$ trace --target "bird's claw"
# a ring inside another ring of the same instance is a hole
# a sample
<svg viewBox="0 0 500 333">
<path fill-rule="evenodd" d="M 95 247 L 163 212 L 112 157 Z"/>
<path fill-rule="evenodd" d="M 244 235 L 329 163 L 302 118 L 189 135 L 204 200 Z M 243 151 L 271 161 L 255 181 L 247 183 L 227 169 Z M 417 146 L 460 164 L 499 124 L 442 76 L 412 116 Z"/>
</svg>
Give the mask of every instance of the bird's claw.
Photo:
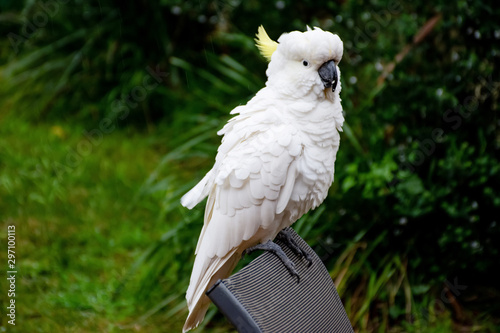
<svg viewBox="0 0 500 333">
<path fill-rule="evenodd" d="M 300 277 L 296 269 L 295 270 L 295 265 L 294 263 L 290 261 L 288 266 L 287 263 L 284 263 L 285 266 L 292 276 L 297 278 L 297 283 L 301 282 L 300 281 Z"/>
<path fill-rule="evenodd" d="M 309 253 L 303 249 L 297 244 L 293 238 L 291 233 L 285 229 L 278 233 L 277 238 L 278 239 L 285 244 L 286 244 L 288 248 L 298 256 L 305 259 L 308 263 L 309 268 L 312 264 L 312 259 Z"/>
<path fill-rule="evenodd" d="M 270 252 L 277 256 L 291 275 L 297 277 L 297 283 L 301 281 L 298 273 L 295 267 L 295 265 L 286 255 L 279 245 L 270 240 L 265 243 L 260 243 L 254 246 L 248 248 L 243 251 L 242 256 L 243 258 L 247 254 L 249 254 L 257 250 L 262 250 Z"/>
</svg>

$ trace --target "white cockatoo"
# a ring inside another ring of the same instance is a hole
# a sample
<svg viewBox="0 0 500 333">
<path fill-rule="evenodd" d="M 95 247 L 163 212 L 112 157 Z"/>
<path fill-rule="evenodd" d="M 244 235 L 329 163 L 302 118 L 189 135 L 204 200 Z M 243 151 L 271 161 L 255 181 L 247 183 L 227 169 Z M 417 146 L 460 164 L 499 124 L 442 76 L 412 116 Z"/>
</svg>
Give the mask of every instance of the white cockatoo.
<svg viewBox="0 0 500 333">
<path fill-rule="evenodd" d="M 268 78 L 265 86 L 245 105 L 236 107 L 230 114 L 237 114 L 217 133 L 223 136 L 213 167 L 200 182 L 181 199 L 182 205 L 190 209 L 208 196 L 204 218 L 204 225 L 197 244 L 195 261 L 186 297 L 189 310 L 183 333 L 195 327 L 203 320 L 210 302 L 204 292 L 218 280 L 228 277 L 247 248 L 271 242 L 281 230 L 291 225 L 304 214 L 322 203 L 334 178 L 334 166 L 344 119 L 339 93 L 341 88 L 338 64 L 343 54 L 343 43 L 338 36 L 319 28 L 309 29 L 304 32 L 295 31 L 282 34 L 276 42 L 271 40 L 261 25 L 258 30 L 256 41 L 261 54 L 270 61 L 266 73 Z"/>
</svg>

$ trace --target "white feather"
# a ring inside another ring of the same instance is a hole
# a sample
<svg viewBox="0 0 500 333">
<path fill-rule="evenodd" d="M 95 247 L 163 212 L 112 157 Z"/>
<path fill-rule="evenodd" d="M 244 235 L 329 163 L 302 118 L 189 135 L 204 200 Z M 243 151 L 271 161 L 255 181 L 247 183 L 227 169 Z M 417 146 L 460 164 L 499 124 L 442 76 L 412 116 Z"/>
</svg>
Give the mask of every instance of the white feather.
<svg viewBox="0 0 500 333">
<path fill-rule="evenodd" d="M 209 184 L 211 180 L 212 170 L 205 175 L 205 176 L 198 184 L 181 198 L 181 203 L 185 208 L 191 209 L 195 206 L 201 201 L 208 195 L 209 188 Z"/>
<path fill-rule="evenodd" d="M 317 28 L 309 29 L 305 33 L 293 32 L 280 36 L 278 45 L 267 70 L 268 82 L 246 105 L 235 108 L 230 114 L 237 114 L 217 133 L 223 136 L 212 170 L 190 191 L 181 200 L 182 205 L 191 208 L 208 196 L 205 214 L 205 221 L 196 250 L 196 257 L 186 298 L 190 312 L 183 331 L 196 327 L 203 320 L 209 301 L 204 292 L 218 279 L 228 277 L 245 249 L 258 243 L 273 239 L 279 231 L 293 223 L 305 213 L 323 201 L 333 180 L 335 158 L 339 145 L 339 131 L 344 121 L 339 97 L 340 81 L 335 92 L 325 90 L 317 71 L 320 65 L 330 60 L 339 61 L 342 55 L 342 43 L 337 36 Z M 306 69 L 302 63 L 306 58 L 311 67 Z"/>
</svg>

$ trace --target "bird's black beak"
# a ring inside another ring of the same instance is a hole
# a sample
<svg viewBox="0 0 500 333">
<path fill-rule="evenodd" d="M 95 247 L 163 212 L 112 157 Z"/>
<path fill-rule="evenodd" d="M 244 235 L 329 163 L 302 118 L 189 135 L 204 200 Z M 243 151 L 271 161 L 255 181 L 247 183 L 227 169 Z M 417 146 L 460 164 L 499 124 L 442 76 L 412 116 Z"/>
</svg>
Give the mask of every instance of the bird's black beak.
<svg viewBox="0 0 500 333">
<path fill-rule="evenodd" d="M 319 68 L 318 73 L 324 85 L 324 88 L 327 88 L 332 87 L 332 91 L 335 91 L 337 84 L 338 80 L 338 76 L 335 61 L 331 60 L 325 63 Z"/>
</svg>

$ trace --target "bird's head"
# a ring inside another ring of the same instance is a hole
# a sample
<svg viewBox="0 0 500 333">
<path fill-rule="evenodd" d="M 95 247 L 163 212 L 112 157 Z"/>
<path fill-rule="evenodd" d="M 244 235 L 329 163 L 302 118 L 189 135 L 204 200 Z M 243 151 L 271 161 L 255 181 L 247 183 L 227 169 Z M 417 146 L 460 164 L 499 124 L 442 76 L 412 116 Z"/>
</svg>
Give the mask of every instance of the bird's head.
<svg viewBox="0 0 500 333">
<path fill-rule="evenodd" d="M 333 100 L 340 93 L 340 71 L 338 66 L 343 54 L 343 44 L 340 38 L 336 35 L 316 27 L 311 30 L 308 26 L 305 32 L 294 31 L 282 34 L 276 42 L 270 39 L 261 25 L 258 30 L 256 41 L 261 54 L 270 62 L 266 74 L 269 80 L 266 84 L 289 96 L 297 98 L 303 98 L 312 93 L 317 96 L 321 95 Z"/>
</svg>

